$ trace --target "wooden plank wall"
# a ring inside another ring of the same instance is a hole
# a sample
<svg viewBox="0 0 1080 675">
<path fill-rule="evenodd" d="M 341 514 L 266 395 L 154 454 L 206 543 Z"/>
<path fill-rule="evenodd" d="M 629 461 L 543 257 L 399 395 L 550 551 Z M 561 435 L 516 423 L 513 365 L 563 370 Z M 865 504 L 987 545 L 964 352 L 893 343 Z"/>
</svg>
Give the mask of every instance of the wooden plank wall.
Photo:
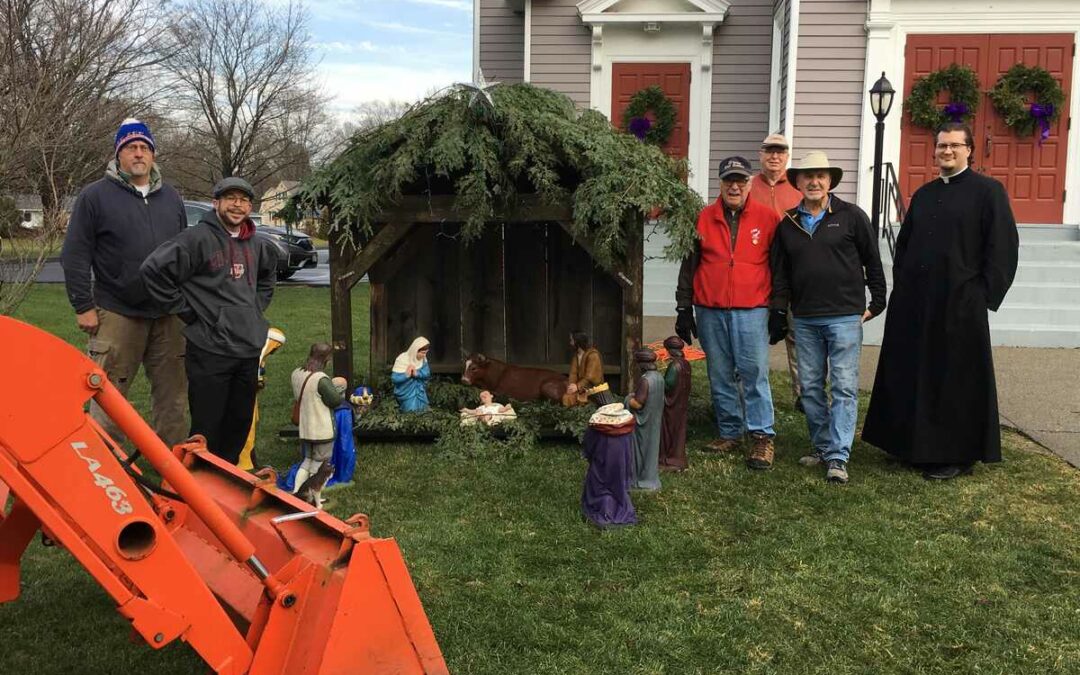
<svg viewBox="0 0 1080 675">
<path fill-rule="evenodd" d="M 597 267 L 584 249 L 574 243 L 558 224 L 528 223 L 489 228 L 482 238 L 467 244 L 457 238 L 458 225 L 416 225 L 412 233 L 372 271 L 372 283 L 381 287 L 378 303 L 374 293 L 371 310 L 372 334 L 385 336 L 386 350 L 372 354 L 373 372 L 386 372 L 397 353 L 405 349 L 416 335 L 425 335 L 432 343 L 430 362 L 436 373 L 460 373 L 465 354 L 477 352 L 518 364 L 541 365 L 563 371 L 569 361 L 569 333 L 578 328 L 592 335 L 608 367 L 617 371 L 622 353 L 622 288 L 608 273 Z M 618 388 L 621 381 L 617 373 L 610 373 L 609 382 Z"/>
</svg>

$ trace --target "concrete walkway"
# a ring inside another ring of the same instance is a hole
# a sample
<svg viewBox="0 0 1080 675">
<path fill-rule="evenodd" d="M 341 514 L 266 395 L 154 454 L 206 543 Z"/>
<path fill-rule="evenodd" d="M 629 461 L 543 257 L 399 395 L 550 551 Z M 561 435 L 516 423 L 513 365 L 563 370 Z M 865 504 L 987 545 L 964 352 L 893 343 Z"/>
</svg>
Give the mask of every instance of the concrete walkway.
<svg viewBox="0 0 1080 675">
<path fill-rule="evenodd" d="M 1080 468 L 1080 349 L 993 347 L 1001 424 L 1017 429 L 1075 467 Z M 860 388 L 870 392 L 876 370 L 880 347 L 864 345 L 860 368 Z M 674 319 L 659 319 L 649 316 L 644 326 L 647 343 L 673 334 Z M 770 348 L 770 367 L 775 370 L 786 370 L 787 362 L 783 344 Z"/>
</svg>

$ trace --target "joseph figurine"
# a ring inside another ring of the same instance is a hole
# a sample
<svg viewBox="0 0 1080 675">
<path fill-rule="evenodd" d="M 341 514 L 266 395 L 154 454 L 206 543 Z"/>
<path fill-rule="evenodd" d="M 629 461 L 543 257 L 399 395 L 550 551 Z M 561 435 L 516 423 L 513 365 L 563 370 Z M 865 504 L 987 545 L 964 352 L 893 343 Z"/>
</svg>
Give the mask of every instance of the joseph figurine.
<svg viewBox="0 0 1080 675">
<path fill-rule="evenodd" d="M 589 390 L 604 383 L 603 370 L 603 365 L 600 353 L 591 343 L 588 335 L 580 331 L 576 331 L 570 334 L 570 346 L 574 352 L 569 369 L 569 385 L 562 399 L 562 404 L 566 407 L 573 407 L 587 404 L 589 400 Z"/>
</svg>

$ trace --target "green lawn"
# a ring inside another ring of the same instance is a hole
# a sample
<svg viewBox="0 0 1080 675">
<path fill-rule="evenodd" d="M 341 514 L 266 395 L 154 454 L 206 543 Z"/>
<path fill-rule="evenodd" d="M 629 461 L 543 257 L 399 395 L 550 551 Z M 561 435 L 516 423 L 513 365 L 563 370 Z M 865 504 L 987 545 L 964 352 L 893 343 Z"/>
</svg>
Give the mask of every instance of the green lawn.
<svg viewBox="0 0 1080 675">
<path fill-rule="evenodd" d="M 699 413 L 692 421 L 691 471 L 663 478 L 664 490 L 655 495 L 634 495 L 640 524 L 625 530 L 601 533 L 583 522 L 577 511 L 585 465 L 574 446 L 543 446 L 539 451 L 475 460 L 436 456 L 427 445 L 362 445 L 355 487 L 333 492 L 330 510 L 343 517 L 359 510 L 370 515 L 375 534 L 398 539 L 451 671 L 457 673 L 1022 673 L 1080 673 L 1080 474 L 1014 433 L 1006 433 L 1005 463 L 977 469 L 974 477 L 938 485 L 896 466 L 876 449 L 857 444 L 851 466 L 852 483 L 845 487 L 827 485 L 819 472 L 795 464 L 808 442 L 804 424 L 784 392 L 778 400 L 778 460 L 773 472 L 751 473 L 737 457 L 711 457 L 696 451 L 709 437 L 710 421 Z M 96 584 L 64 552 L 34 544 L 24 560 L 22 599 L 0 607 L 0 673 L 202 673 L 200 662 L 181 644 L 156 652 L 135 641 Z M 288 373 L 301 359 L 310 342 L 330 337 L 328 291 L 287 287 L 279 292 L 269 314 L 290 340 L 271 363 L 259 434 L 262 459 L 284 469 L 293 459 L 296 448 L 275 436 L 289 415 Z M 22 318 L 82 345 L 60 286 L 39 286 L 23 308 Z M 355 298 L 361 369 L 366 348 L 366 299 Z M 695 397 L 705 397 L 704 375 L 696 370 Z M 144 409 L 147 391 L 141 383 L 131 394 Z M 783 375 L 775 377 L 774 391 L 787 392 Z"/>
</svg>

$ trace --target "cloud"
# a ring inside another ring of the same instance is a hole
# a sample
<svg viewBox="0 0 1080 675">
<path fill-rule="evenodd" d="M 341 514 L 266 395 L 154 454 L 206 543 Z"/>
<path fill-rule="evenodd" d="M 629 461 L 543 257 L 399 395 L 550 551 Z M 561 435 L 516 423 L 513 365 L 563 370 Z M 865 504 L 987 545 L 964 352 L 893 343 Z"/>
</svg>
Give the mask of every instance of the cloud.
<svg viewBox="0 0 1080 675">
<path fill-rule="evenodd" d="M 389 22 L 364 20 L 360 23 L 370 27 L 382 30 L 414 34 L 437 35 L 447 36 L 466 39 L 471 37 L 469 34 L 446 31 L 429 28 L 397 22 Z"/>
<path fill-rule="evenodd" d="M 471 13 L 473 9 L 472 2 L 464 0 L 405 0 L 410 3 L 429 5 L 447 8 L 467 13 Z"/>
<path fill-rule="evenodd" d="M 467 64 L 459 67 L 411 67 L 396 65 L 352 63 L 322 63 L 319 69 L 319 75 L 324 83 L 323 89 L 336 97 L 331 107 L 338 116 L 347 117 L 357 105 L 366 101 L 377 100 L 394 100 L 413 101 L 421 99 L 433 90 L 440 89 L 456 82 L 469 81 L 471 76 Z"/>
<path fill-rule="evenodd" d="M 328 42 L 315 42 L 312 46 L 317 49 L 327 52 L 343 54 L 372 53 L 382 51 L 381 48 L 369 41 L 365 40 L 358 42 L 342 42 L 338 41 Z"/>
</svg>

